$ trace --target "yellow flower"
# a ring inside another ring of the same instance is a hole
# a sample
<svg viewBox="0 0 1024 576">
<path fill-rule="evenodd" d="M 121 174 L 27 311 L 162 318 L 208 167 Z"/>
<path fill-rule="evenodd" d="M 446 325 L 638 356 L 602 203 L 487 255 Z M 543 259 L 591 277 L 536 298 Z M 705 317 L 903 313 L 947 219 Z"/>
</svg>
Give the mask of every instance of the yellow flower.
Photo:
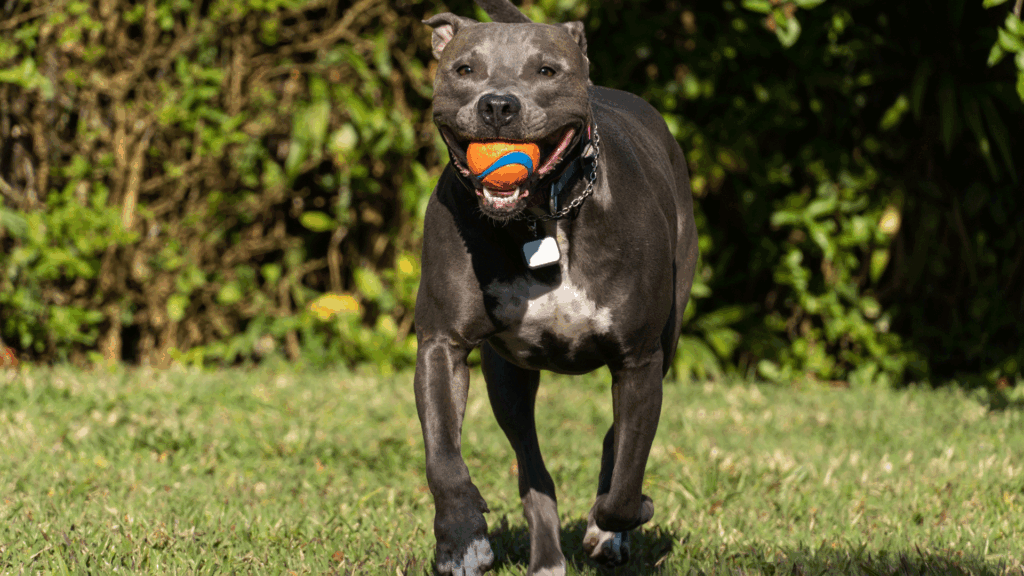
<svg viewBox="0 0 1024 576">
<path fill-rule="evenodd" d="M 351 294 L 345 294 L 325 293 L 310 303 L 309 308 L 319 319 L 325 321 L 339 313 L 356 313 L 360 312 L 360 304 Z"/>
<path fill-rule="evenodd" d="M 396 266 L 400 273 L 407 275 L 412 275 L 414 271 L 414 266 L 412 261 L 410 257 L 406 255 L 402 255 L 397 259 Z"/>
<path fill-rule="evenodd" d="M 892 236 L 896 234 L 900 228 L 901 220 L 899 211 L 893 206 L 887 207 L 880 220 L 879 225 L 880 230 L 885 234 L 889 236 Z"/>
</svg>

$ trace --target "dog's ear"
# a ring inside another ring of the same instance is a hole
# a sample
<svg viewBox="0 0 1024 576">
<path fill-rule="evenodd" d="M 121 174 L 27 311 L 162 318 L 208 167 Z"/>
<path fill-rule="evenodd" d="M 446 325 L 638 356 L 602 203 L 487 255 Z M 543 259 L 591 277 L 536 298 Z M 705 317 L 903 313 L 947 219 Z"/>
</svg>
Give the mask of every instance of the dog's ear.
<svg viewBox="0 0 1024 576">
<path fill-rule="evenodd" d="M 557 25 L 565 30 L 573 40 L 577 43 L 581 50 L 585 61 L 589 68 L 589 59 L 587 55 L 587 41 L 585 36 L 583 23 L 579 21 L 574 21 L 557 24 Z"/>
<path fill-rule="evenodd" d="M 476 0 L 476 4 L 482 8 L 494 22 L 505 23 L 531 23 L 532 21 L 508 0 Z"/>
<path fill-rule="evenodd" d="M 478 22 L 472 19 L 461 17 L 451 13 L 441 13 L 422 21 L 433 28 L 432 39 L 431 37 L 432 51 L 435 59 L 440 60 L 442 52 L 447 44 L 452 40 L 459 30 Z"/>
<path fill-rule="evenodd" d="M 587 56 L 587 41 L 585 36 L 583 23 L 579 21 L 574 21 L 557 24 L 557 25 L 565 30 L 570 36 L 579 46 L 585 58 Z"/>
</svg>

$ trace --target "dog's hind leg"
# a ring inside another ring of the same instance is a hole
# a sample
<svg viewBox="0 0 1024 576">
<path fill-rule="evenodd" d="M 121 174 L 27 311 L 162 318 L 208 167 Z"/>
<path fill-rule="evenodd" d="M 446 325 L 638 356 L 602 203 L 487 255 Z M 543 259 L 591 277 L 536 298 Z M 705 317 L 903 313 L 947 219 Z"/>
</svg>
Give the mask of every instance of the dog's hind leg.
<svg viewBox="0 0 1024 576">
<path fill-rule="evenodd" d="M 614 423 L 604 438 L 596 501 L 588 516 L 588 525 L 584 540 L 584 550 L 596 561 L 612 566 L 624 564 L 629 558 L 629 531 L 649 521 L 653 515 L 653 501 L 641 493 L 644 471 L 660 414 L 662 396 L 660 354 L 654 354 L 648 362 L 629 369 L 613 370 L 613 399 Z"/>
<path fill-rule="evenodd" d="M 584 551 L 594 560 L 606 566 L 618 566 L 628 562 L 630 553 L 629 542 L 629 532 L 614 532 L 602 530 L 598 527 L 595 518 L 596 503 L 591 509 L 588 515 L 587 526 L 583 542 Z M 600 470 L 598 482 L 598 495 L 606 494 L 610 490 L 612 473 L 614 462 L 614 425 L 609 428 L 604 438 Z"/>
<path fill-rule="evenodd" d="M 500 426 L 505 433 L 516 455 L 518 468 L 518 486 L 530 534 L 530 561 L 528 575 L 533 576 L 560 576 L 565 574 L 565 559 L 560 547 L 560 529 L 553 481 L 543 462 L 536 432 L 534 409 L 539 380 L 539 372 L 518 367 L 500 357 L 486 342 L 481 348 L 482 367 L 492 408 Z"/>
</svg>

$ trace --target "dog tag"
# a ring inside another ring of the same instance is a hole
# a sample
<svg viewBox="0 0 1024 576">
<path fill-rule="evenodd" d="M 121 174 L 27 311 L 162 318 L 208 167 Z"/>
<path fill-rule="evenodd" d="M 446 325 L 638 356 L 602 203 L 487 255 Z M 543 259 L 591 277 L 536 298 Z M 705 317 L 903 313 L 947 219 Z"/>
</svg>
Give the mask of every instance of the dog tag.
<svg viewBox="0 0 1024 576">
<path fill-rule="evenodd" d="M 523 253 L 527 264 L 529 268 L 534 269 L 557 263 L 560 258 L 560 252 L 556 241 L 554 237 L 548 236 L 543 238 L 525 243 L 523 246 Z"/>
</svg>

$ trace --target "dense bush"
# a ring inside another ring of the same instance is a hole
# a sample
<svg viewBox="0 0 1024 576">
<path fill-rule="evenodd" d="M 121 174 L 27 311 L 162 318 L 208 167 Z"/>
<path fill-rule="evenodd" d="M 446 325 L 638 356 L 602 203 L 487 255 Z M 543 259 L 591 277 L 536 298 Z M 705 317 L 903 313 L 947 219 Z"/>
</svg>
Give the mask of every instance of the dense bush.
<svg viewBox="0 0 1024 576">
<path fill-rule="evenodd" d="M 411 308 L 417 276 L 415 250 L 423 201 L 440 169 L 435 137 L 423 111 L 429 106 L 428 37 L 416 18 L 382 1 L 362 1 L 351 7 L 303 0 L 202 2 L 163 0 L 145 3 L 72 1 L 62 11 L 46 9 L 46 2 L 6 3 L 0 82 L 3 196 L 1 244 L 5 256 L 0 284 L 0 329 L 9 346 L 41 359 L 100 357 L 164 364 L 174 359 L 234 361 L 281 351 L 293 358 L 407 363 L 411 353 Z M 349 312 L 324 322 L 306 310 L 315 297 L 327 291 L 354 293 Z"/>
<path fill-rule="evenodd" d="M 1020 328 L 1024 310 L 1024 220 L 1014 217 L 1024 206 L 1017 166 L 1022 163 L 1022 106 L 1014 88 L 1014 66 L 985 67 L 983 63 L 1006 13 L 985 13 L 976 2 L 952 0 L 942 3 L 865 1 L 823 5 L 808 11 L 796 8 L 816 1 L 781 4 L 747 0 L 745 9 L 730 2 L 681 13 L 682 28 L 664 16 L 653 33 L 676 48 L 637 53 L 633 62 L 618 66 L 620 86 L 651 79 L 646 96 L 678 120 L 700 183 L 706 235 L 703 274 L 711 276 L 712 297 L 698 303 L 697 313 L 737 306 L 732 316 L 741 366 L 757 365 L 761 376 L 786 380 L 801 372 L 859 382 L 899 379 L 902 375 L 942 377 L 965 371 L 995 379 L 1019 374 L 1023 362 Z M 606 3 L 608 20 L 631 15 Z M 651 23 L 650 15 L 636 14 L 637 22 Z M 775 28 L 780 44 L 763 32 Z M 614 35 L 631 28 L 619 22 Z"/>
<path fill-rule="evenodd" d="M 280 354 L 318 364 L 339 360 L 402 367 L 413 359 L 412 319 L 423 208 L 447 155 L 428 116 L 433 64 L 423 17 L 445 10 L 484 18 L 468 1 L 211 0 L 67 1 L 61 11 L 40 0 L 6 2 L 0 31 L 0 336 L 22 355 L 41 360 L 231 363 Z M 969 374 L 988 381 L 1019 377 L 1024 360 L 1020 329 L 1024 313 L 1024 228 L 1021 177 L 1024 114 L 1015 87 L 1015 64 L 1024 70 L 1024 30 L 1003 5 L 987 11 L 975 0 L 823 3 L 818 0 L 720 2 L 563 2 L 540 0 L 523 7 L 537 21 L 581 19 L 587 24 L 594 82 L 638 92 L 661 109 L 691 162 L 703 258 L 676 369 L 702 377 L 734 372 L 782 381 L 805 377 L 865 384 Z"/>
</svg>

